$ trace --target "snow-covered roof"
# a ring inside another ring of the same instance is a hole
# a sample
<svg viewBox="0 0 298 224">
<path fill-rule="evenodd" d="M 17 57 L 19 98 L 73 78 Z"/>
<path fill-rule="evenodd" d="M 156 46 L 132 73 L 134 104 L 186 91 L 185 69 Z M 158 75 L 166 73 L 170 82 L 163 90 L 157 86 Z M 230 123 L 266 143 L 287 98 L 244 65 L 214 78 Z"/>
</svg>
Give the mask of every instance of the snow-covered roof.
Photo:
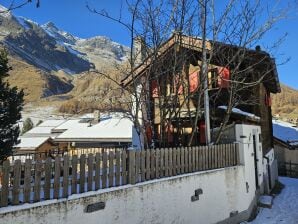
<svg viewBox="0 0 298 224">
<path fill-rule="evenodd" d="M 96 141 L 100 140 L 103 141 L 131 141 L 132 137 L 132 128 L 133 124 L 132 124 L 131 120 L 117 116 L 113 117 L 102 117 L 99 123 L 95 124 L 84 123 L 80 123 L 76 120 L 73 120 L 73 122 L 77 121 L 77 123 L 67 130 L 61 134 L 55 139 L 58 141 L 83 141 L 81 140 Z M 59 128 L 66 126 L 66 122 L 59 127 Z"/>
<path fill-rule="evenodd" d="M 53 138 L 57 136 L 57 134 L 53 133 L 52 132 L 53 127 L 40 127 L 39 126 L 32 128 L 32 129 L 25 133 L 24 133 L 22 137 L 51 137 Z"/>
<path fill-rule="evenodd" d="M 93 119 L 94 118 L 94 114 L 92 113 L 89 113 L 85 114 L 79 117 L 81 119 Z"/>
<path fill-rule="evenodd" d="M 80 123 L 80 119 L 71 119 L 69 120 L 68 120 L 52 129 L 53 132 L 60 130 L 66 130 L 77 127 L 82 127 L 87 126 L 85 125 L 90 123 Z"/>
<path fill-rule="evenodd" d="M 283 121 L 278 120 L 274 120 L 272 121 L 273 125 L 273 133 L 274 137 L 283 141 L 287 143 L 292 146 L 298 146 L 298 127 L 290 123 Z"/>
<path fill-rule="evenodd" d="M 16 147 L 14 148 L 29 149 L 34 149 L 38 147 L 48 140 L 49 139 L 51 139 L 48 137 L 21 137 L 20 139 L 20 143 L 13 147 Z"/>
<path fill-rule="evenodd" d="M 50 134 L 53 127 L 40 127 L 38 126 L 33 128 L 27 132 L 25 133 L 28 134 Z"/>
<path fill-rule="evenodd" d="M 233 113 L 243 115 L 247 117 L 254 118 L 252 119 L 260 120 L 260 117 L 256 116 L 255 114 L 243 111 L 237 108 L 233 108 L 232 111 Z M 227 110 L 227 106 L 218 106 L 218 108 L 222 109 Z"/>
<path fill-rule="evenodd" d="M 50 120 L 45 120 L 45 121 L 38 125 L 38 127 L 56 127 L 60 125 L 65 122 L 66 122 L 66 120 L 60 119 L 48 119 Z"/>
</svg>

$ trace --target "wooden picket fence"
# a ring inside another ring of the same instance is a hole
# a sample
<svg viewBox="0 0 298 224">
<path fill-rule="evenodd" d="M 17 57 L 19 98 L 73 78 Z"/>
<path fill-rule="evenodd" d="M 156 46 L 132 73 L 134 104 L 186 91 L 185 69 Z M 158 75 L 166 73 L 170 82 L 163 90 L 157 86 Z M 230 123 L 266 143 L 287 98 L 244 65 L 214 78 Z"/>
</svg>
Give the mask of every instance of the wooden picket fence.
<svg viewBox="0 0 298 224">
<path fill-rule="evenodd" d="M 25 203 L 30 203 L 52 199 L 67 198 L 69 195 L 129 184 L 134 184 L 154 179 L 179 175 L 186 173 L 215 169 L 238 165 L 239 163 L 239 151 L 237 143 L 211 146 L 155 149 L 147 150 L 132 150 L 120 149 L 87 155 L 83 154 L 79 157 L 76 155 L 70 157 L 69 155 L 59 156 L 54 159 L 50 158 L 35 161 L 28 159 L 23 163 L 19 160 L 15 160 L 12 164 L 8 161 L 4 162 L 0 171 L 0 177 L 1 181 L 0 190 L 0 207 Z"/>
</svg>

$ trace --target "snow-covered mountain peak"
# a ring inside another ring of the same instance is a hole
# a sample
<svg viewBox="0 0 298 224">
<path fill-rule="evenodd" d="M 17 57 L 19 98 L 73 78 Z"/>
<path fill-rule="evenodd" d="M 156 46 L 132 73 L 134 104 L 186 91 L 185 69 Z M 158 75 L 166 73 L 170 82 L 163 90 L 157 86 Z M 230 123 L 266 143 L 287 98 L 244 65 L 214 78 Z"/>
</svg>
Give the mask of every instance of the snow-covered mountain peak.
<svg viewBox="0 0 298 224">
<path fill-rule="evenodd" d="M 58 32 L 59 30 L 53 22 L 50 21 L 41 26 L 43 27 L 43 28 L 53 32 Z"/>
<path fill-rule="evenodd" d="M 0 16 L 5 17 L 11 17 L 12 15 L 8 9 L 0 4 Z"/>
<path fill-rule="evenodd" d="M 41 28 L 51 36 L 56 39 L 56 41 L 69 44 L 74 45 L 75 43 L 79 38 L 74 36 L 67 32 L 63 31 L 58 28 L 57 27 L 53 22 L 47 22 L 47 23 L 41 26 Z"/>
</svg>

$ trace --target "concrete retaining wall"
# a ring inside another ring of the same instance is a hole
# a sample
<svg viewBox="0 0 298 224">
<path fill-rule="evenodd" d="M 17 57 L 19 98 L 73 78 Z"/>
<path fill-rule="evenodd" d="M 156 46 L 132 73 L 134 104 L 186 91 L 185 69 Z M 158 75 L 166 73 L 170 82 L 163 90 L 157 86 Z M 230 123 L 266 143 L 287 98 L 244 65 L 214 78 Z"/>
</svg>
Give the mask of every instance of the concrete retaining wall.
<svg viewBox="0 0 298 224">
<path fill-rule="evenodd" d="M 2 208 L 0 210 L 0 223 L 11 224 L 37 224 L 41 223 L 46 224 L 55 224 L 59 223 L 70 224 L 92 224 L 119 223 L 123 224 L 127 223 L 131 224 L 138 223 L 194 223 L 207 224 L 219 222 L 233 224 L 247 219 L 255 204 L 257 191 L 256 186 L 254 155 L 254 148 L 252 143 L 253 135 L 258 136 L 261 128 L 245 125 L 241 127 L 236 126 L 237 140 L 239 143 L 239 152 L 240 160 L 242 165 L 227 168 L 193 173 L 150 181 L 134 185 L 129 185 L 70 196 L 68 199 L 53 200 L 32 204 Z M 258 178 L 259 184 L 263 186 L 263 170 L 262 149 L 261 142 L 257 138 Z M 103 209 L 92 212 L 89 210 L 95 210 L 101 207 Z"/>
<path fill-rule="evenodd" d="M 238 166 L 229 168 L 191 174 L 138 184 L 133 186 L 129 185 L 124 187 L 112 188 L 107 190 L 83 194 L 77 199 L 75 194 L 67 200 L 63 199 L 57 201 L 53 200 L 45 203 L 38 203 L 31 205 L 14 206 L 14 211 L 8 212 L 11 207 L 0 209 L 0 215 L 1 223 L 10 224 L 20 224 L 37 223 L 52 224 L 62 223 L 77 224 L 86 223 L 90 224 L 119 223 L 213 223 L 229 218 L 231 214 L 236 214 L 247 210 L 254 197 L 254 189 L 247 190 L 246 186 L 244 166 Z M 101 210 L 90 213 L 86 212 L 87 206 L 99 202 L 105 202 L 105 208 Z M 192 197 L 199 188 L 203 192 L 198 196 L 198 200 L 192 201 Z"/>
</svg>

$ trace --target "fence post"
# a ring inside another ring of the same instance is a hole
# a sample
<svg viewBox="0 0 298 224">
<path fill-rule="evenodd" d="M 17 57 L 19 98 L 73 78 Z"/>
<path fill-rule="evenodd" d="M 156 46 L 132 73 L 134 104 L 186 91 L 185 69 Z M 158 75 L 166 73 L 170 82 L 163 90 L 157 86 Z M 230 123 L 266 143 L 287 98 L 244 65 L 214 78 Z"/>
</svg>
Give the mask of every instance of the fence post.
<svg viewBox="0 0 298 224">
<path fill-rule="evenodd" d="M 55 166 L 54 170 L 55 168 L 54 181 L 54 199 L 58 199 L 59 198 L 60 182 L 60 156 L 57 156 L 55 159 Z"/>
<path fill-rule="evenodd" d="M 104 150 L 103 155 L 102 160 L 103 158 L 102 165 L 102 188 L 106 188 L 107 186 L 107 173 L 108 163 L 107 152 L 105 151 Z"/>
<path fill-rule="evenodd" d="M 35 164 L 34 186 L 34 202 L 36 202 L 40 201 L 41 182 L 42 163 L 42 161 L 41 160 L 37 160 Z"/>
<path fill-rule="evenodd" d="M 236 152 L 236 165 L 239 165 L 240 163 L 240 156 L 239 147 L 239 143 L 237 143 L 235 144 Z"/>
<path fill-rule="evenodd" d="M 13 173 L 13 184 L 12 204 L 14 205 L 18 205 L 19 203 L 19 195 L 20 185 L 21 167 L 21 162 L 20 160 L 16 160 L 14 164 Z"/>
<path fill-rule="evenodd" d="M 68 155 L 64 155 L 63 160 L 63 196 L 64 198 L 68 197 L 69 191 L 68 193 L 69 179 L 69 157 Z"/>
<path fill-rule="evenodd" d="M 83 153 L 80 157 L 80 193 L 84 193 L 85 191 L 85 171 L 86 159 L 86 155 L 84 154 Z"/>
<path fill-rule="evenodd" d="M 135 151 L 133 150 L 129 150 L 129 173 L 128 171 L 129 179 L 129 184 L 134 184 L 136 183 L 135 176 Z"/>
<path fill-rule="evenodd" d="M 91 154 L 88 154 L 88 173 L 87 188 L 88 191 L 92 191 L 93 179 L 94 163 L 94 158 L 93 154 L 89 153 Z"/>
<path fill-rule="evenodd" d="M 177 155 L 176 148 L 172 148 L 172 172 L 173 176 L 176 176 L 177 174 Z"/>
<path fill-rule="evenodd" d="M 151 160 L 150 158 L 151 154 L 149 149 L 147 149 L 146 152 L 146 174 L 145 176 L 146 180 L 150 180 L 150 172 L 151 174 L 150 165 Z"/>
<path fill-rule="evenodd" d="M 109 152 L 109 156 L 108 160 L 109 162 L 109 166 L 108 170 L 109 168 L 108 179 L 108 187 L 113 187 L 114 185 L 114 152 L 112 151 Z"/>
<path fill-rule="evenodd" d="M 72 164 L 72 183 L 71 192 L 72 194 L 76 194 L 77 192 L 77 173 L 78 159 L 77 155 L 73 155 L 72 158 L 71 162 Z"/>
<path fill-rule="evenodd" d="M 120 186 L 120 171 L 121 173 L 120 166 L 120 155 L 121 157 L 120 152 L 118 149 L 116 152 L 116 186 Z"/>
<path fill-rule="evenodd" d="M 155 150 L 155 177 L 158 178 L 159 178 L 160 173 L 159 172 L 159 150 L 157 147 Z"/>
<path fill-rule="evenodd" d="M 122 183 L 120 184 L 125 185 L 127 184 L 127 166 L 126 162 L 127 160 L 127 155 L 126 150 L 123 150 L 122 153 L 122 160 L 121 158 L 122 165 L 121 163 L 122 169 Z"/>
<path fill-rule="evenodd" d="M 9 160 L 7 160 L 3 162 L 3 173 L 2 180 L 1 197 L 0 206 L 3 207 L 7 206 L 8 204 L 9 187 L 8 189 L 9 182 L 9 178 L 10 164 Z"/>
<path fill-rule="evenodd" d="M 141 150 L 141 182 L 144 182 L 146 178 L 146 175 L 145 177 L 146 173 L 146 152 L 145 150 Z"/>
<path fill-rule="evenodd" d="M 26 159 L 25 164 L 24 181 L 24 203 L 29 203 L 30 201 L 31 185 L 31 163 L 32 165 L 31 159 Z M 45 193 L 45 199 L 50 199 L 48 198 L 47 197 L 47 191 L 45 190 L 44 189 Z M 45 187 L 46 185 L 46 179 L 45 181 Z"/>
<path fill-rule="evenodd" d="M 136 173 L 135 175 L 136 181 L 137 184 L 139 182 L 140 166 L 140 150 L 137 150 L 135 156 L 135 165 L 136 169 L 135 167 Z"/>
</svg>

